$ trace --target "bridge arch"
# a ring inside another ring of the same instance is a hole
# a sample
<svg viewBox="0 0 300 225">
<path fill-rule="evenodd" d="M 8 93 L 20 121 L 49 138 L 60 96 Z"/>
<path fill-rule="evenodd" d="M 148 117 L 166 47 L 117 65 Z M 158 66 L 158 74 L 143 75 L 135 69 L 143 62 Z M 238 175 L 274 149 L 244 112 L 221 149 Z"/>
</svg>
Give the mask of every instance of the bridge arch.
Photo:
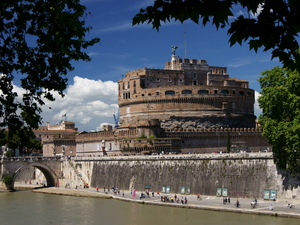
<svg viewBox="0 0 300 225">
<path fill-rule="evenodd" d="M 56 183 L 58 183 L 58 177 L 52 169 L 48 166 L 44 164 L 37 162 L 33 162 L 35 163 L 31 163 L 24 165 L 23 165 L 16 170 L 13 175 L 13 182 L 11 187 L 12 189 L 14 188 L 14 184 L 16 179 L 21 172 L 22 171 L 27 169 L 28 168 L 34 167 L 38 169 L 42 172 L 45 177 L 47 183 L 47 187 L 51 187 L 55 186 Z"/>
</svg>

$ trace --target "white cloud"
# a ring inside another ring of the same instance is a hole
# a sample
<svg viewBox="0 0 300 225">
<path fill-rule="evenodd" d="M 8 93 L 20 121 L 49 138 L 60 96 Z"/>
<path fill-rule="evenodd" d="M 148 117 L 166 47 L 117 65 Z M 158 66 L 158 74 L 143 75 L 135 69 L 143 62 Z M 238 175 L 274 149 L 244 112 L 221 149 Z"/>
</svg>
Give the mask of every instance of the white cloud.
<svg viewBox="0 0 300 225">
<path fill-rule="evenodd" d="M 251 11 L 251 15 L 253 18 L 257 18 L 259 14 L 260 14 L 263 9 L 263 7 L 264 3 L 258 5 L 260 6 L 258 7 L 256 13 L 252 13 Z"/>
<path fill-rule="evenodd" d="M 269 55 L 265 55 L 261 56 L 260 54 L 260 56 L 256 54 L 255 57 L 248 56 L 237 58 L 232 58 L 231 63 L 226 65 L 228 67 L 241 67 L 254 63 L 267 63 L 271 62 L 271 58 Z M 279 59 L 273 59 L 272 61 L 276 62 Z"/>
<path fill-rule="evenodd" d="M 43 111 L 42 115 L 43 117 L 43 122 L 50 122 L 52 125 L 65 119 L 69 121 L 75 122 L 75 126 L 81 131 L 84 130 L 88 131 L 94 129 L 102 123 L 106 122 L 113 123 L 113 114 L 118 111 L 117 98 L 118 89 L 117 88 L 117 83 L 110 81 L 92 80 L 76 76 L 73 79 L 73 84 L 68 86 L 65 92 L 65 97 L 61 98 L 57 93 L 54 93 L 56 100 L 53 102 L 46 101 L 46 105 L 42 107 Z M 62 117 L 66 113 L 66 118 Z"/>
<path fill-rule="evenodd" d="M 262 112 L 262 110 L 259 106 L 258 101 L 257 101 L 260 95 L 260 93 L 256 91 L 255 92 L 255 99 L 254 110 L 254 114 L 258 117 Z"/>
</svg>

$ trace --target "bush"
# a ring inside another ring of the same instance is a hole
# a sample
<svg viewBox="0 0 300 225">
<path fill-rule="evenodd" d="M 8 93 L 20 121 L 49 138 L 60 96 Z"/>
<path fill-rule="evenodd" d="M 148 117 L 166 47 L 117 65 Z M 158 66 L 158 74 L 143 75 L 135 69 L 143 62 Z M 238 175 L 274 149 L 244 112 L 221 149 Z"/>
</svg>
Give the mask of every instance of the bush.
<svg viewBox="0 0 300 225">
<path fill-rule="evenodd" d="M 6 150 L 5 156 L 8 157 L 14 157 L 14 152 L 12 150 L 8 150 L 7 152 Z"/>
<path fill-rule="evenodd" d="M 7 186 L 11 185 L 13 182 L 13 177 L 9 175 L 5 175 L 2 180 L 3 180 L 3 183 Z"/>
<path fill-rule="evenodd" d="M 156 136 L 155 135 L 151 135 L 151 136 L 148 137 L 150 138 L 156 138 Z"/>
</svg>

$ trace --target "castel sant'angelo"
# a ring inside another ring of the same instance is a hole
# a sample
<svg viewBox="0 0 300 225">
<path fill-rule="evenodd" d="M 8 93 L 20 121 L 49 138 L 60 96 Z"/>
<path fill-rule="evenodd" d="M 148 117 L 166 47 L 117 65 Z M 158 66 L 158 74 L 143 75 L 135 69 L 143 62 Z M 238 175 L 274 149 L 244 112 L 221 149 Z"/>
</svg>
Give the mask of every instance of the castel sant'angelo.
<svg viewBox="0 0 300 225">
<path fill-rule="evenodd" d="M 164 69 L 155 69 L 145 68 L 127 72 L 124 78 L 118 81 L 118 102 L 120 110 L 120 123 L 114 130 L 96 133 L 79 133 L 74 139 L 73 150 L 77 155 L 112 154 L 146 154 L 168 152 L 199 153 L 237 151 L 243 150 L 254 151 L 266 150 L 271 147 L 261 133 L 261 129 L 257 127 L 254 112 L 255 95 L 254 90 L 250 89 L 248 81 L 229 77 L 226 67 L 210 66 L 206 60 L 196 59 L 182 59 L 177 57 L 175 51 L 177 47 L 172 47 L 171 61 L 167 62 Z M 54 143 L 56 138 L 44 138 L 44 143 Z M 48 155 L 52 155 L 52 151 L 48 145 Z M 60 148 L 54 144 L 51 149 Z M 44 156 L 47 151 L 44 146 Z"/>
</svg>

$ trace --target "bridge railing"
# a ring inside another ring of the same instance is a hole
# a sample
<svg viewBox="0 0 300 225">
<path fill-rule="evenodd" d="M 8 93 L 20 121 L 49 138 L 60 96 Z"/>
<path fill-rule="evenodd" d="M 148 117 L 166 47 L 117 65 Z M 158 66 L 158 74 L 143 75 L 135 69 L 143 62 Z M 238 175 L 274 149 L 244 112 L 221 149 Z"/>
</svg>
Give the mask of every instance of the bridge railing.
<svg viewBox="0 0 300 225">
<path fill-rule="evenodd" d="M 0 158 L 0 161 L 3 162 L 15 162 L 19 161 L 22 162 L 26 162 L 43 161 L 60 161 L 64 159 L 60 156 L 47 157 L 43 156 L 26 156 L 24 157 L 4 157 Z"/>
</svg>

